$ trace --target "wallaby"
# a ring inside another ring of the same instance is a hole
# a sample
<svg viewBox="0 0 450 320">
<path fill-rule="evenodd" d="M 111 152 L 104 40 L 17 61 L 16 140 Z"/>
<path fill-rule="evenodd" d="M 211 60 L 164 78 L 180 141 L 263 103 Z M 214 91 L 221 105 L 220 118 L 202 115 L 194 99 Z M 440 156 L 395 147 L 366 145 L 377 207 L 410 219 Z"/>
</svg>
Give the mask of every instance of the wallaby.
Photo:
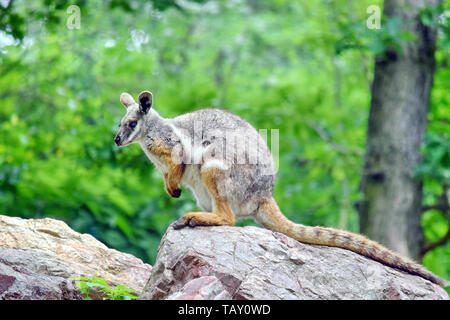
<svg viewBox="0 0 450 320">
<path fill-rule="evenodd" d="M 176 230 L 183 227 L 233 225 L 236 218 L 252 217 L 266 228 L 282 233 L 304 243 L 323 245 L 347 249 L 385 264 L 422 277 L 442 286 L 448 286 L 449 282 L 438 277 L 420 265 L 391 251 L 377 243 L 361 235 L 331 228 L 306 226 L 292 222 L 283 215 L 273 197 L 273 190 L 275 179 L 275 169 L 273 157 L 265 141 L 253 126 L 235 114 L 221 109 L 211 108 L 202 109 L 171 118 L 163 118 L 152 107 L 154 98 L 150 92 L 144 91 L 138 96 L 138 104 L 129 93 L 121 93 L 120 100 L 127 110 L 126 114 L 121 120 L 119 129 L 115 139 L 116 146 L 125 146 L 134 143 L 139 143 L 148 158 L 163 175 L 165 191 L 172 197 L 178 198 L 181 194 L 180 185 L 187 186 L 193 193 L 202 212 L 188 212 L 172 224 Z"/>
</svg>

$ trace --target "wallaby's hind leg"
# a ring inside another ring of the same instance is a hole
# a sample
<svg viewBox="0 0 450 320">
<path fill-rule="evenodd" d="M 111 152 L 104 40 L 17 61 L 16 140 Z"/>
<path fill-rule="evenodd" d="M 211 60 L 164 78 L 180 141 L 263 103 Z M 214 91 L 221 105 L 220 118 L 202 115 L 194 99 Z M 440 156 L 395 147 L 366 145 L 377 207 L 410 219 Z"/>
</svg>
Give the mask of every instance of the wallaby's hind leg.
<svg viewBox="0 0 450 320">
<path fill-rule="evenodd" d="M 230 207 L 228 200 L 220 195 L 218 191 L 217 184 L 218 179 L 220 179 L 222 173 L 220 169 L 214 168 L 208 168 L 210 169 L 203 170 L 201 174 L 201 178 L 211 196 L 213 203 L 213 212 L 190 212 L 184 215 L 172 224 L 175 229 L 179 229 L 189 225 L 192 227 L 199 225 L 234 225 L 235 221 L 234 215 Z"/>
</svg>

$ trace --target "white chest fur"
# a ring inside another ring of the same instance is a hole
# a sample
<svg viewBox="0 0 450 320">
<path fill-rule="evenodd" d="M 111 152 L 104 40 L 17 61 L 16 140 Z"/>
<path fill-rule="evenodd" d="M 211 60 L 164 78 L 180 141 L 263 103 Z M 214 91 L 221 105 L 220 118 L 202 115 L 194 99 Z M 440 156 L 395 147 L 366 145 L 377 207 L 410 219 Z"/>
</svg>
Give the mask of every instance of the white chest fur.
<svg viewBox="0 0 450 320">
<path fill-rule="evenodd" d="M 197 204 L 202 210 L 210 212 L 213 210 L 212 199 L 206 187 L 201 179 L 200 170 L 200 165 L 188 164 L 185 169 L 181 183 L 190 189 L 197 201 Z"/>
</svg>

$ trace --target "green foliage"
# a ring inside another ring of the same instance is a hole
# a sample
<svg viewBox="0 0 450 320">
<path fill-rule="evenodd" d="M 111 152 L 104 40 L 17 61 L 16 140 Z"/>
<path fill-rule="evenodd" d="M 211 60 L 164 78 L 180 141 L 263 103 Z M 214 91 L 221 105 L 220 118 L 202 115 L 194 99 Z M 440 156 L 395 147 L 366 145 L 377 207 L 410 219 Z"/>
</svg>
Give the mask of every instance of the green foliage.
<svg viewBox="0 0 450 320">
<path fill-rule="evenodd" d="M 423 153 L 424 157 L 423 161 L 418 166 L 416 171 L 418 176 L 423 180 L 433 180 L 440 185 L 449 184 L 450 182 L 450 138 L 446 133 L 440 135 L 433 133 L 429 133 L 426 137 Z"/>
<path fill-rule="evenodd" d="M 110 287 L 107 282 L 103 279 L 98 277 L 78 277 L 71 280 L 78 281 L 77 285 L 82 295 L 85 295 L 84 300 L 92 300 L 92 297 L 90 295 L 92 289 L 95 288 L 97 291 L 102 293 L 106 296 L 103 300 L 131 300 L 139 298 L 134 295 L 136 291 L 127 287 L 123 285 L 119 285 L 115 287 Z"/>
<path fill-rule="evenodd" d="M 108 286 L 107 282 L 104 279 L 96 277 L 91 278 L 85 277 L 78 277 L 70 280 L 77 281 L 77 285 L 82 295 L 85 295 L 84 300 L 92 300 L 91 295 L 90 297 L 90 292 L 92 288 L 104 288 Z"/>
<path fill-rule="evenodd" d="M 450 80 L 450 70 L 448 66 L 450 55 L 450 18 L 448 11 L 449 1 L 445 1 L 436 7 L 425 7 L 421 12 L 421 22 L 438 29 L 438 36 L 436 57 L 437 67 L 435 74 L 431 100 L 431 109 L 428 116 L 428 130 L 422 150 L 423 159 L 416 169 L 416 175 L 424 182 L 423 197 L 424 206 L 435 207 L 442 199 L 446 199 L 443 194 L 450 184 L 450 124 L 448 120 L 450 116 L 450 96 L 448 92 L 448 84 Z M 437 242 L 446 235 L 450 227 L 448 205 L 447 211 L 439 208 L 426 211 L 422 217 L 422 225 L 424 232 L 425 240 L 430 243 Z M 427 253 L 423 258 L 423 263 L 431 270 L 447 279 L 450 277 L 450 247 L 448 243 Z M 450 288 L 446 289 L 450 294 Z"/>
<path fill-rule="evenodd" d="M 450 14 L 448 9 L 449 5 L 448 1 L 443 1 L 434 6 L 426 6 L 421 10 L 420 15 L 421 22 L 425 25 L 432 27 L 438 30 L 439 33 L 441 33 L 441 41 L 440 45 L 443 50 L 450 50 Z"/>
<path fill-rule="evenodd" d="M 136 96 L 142 89 L 154 92 L 155 107 L 161 115 L 168 117 L 206 106 L 221 107 L 236 113 L 260 129 L 279 129 L 279 166 L 275 196 L 287 218 L 304 224 L 331 226 L 358 232 L 358 217 L 353 205 L 360 197 L 358 189 L 364 152 L 374 57 L 387 46 L 402 41 L 415 41 L 402 33 L 398 20 L 384 20 L 381 30 L 370 30 L 365 27 L 366 9 L 369 5 L 382 5 L 382 1 L 282 1 L 278 0 L 244 1 L 78 1 L 81 11 L 81 29 L 68 30 L 66 26 L 68 0 L 47 8 L 47 1 L 15 1 L 13 10 L 5 14 L 0 25 L 0 208 L 5 214 L 32 218 L 53 217 L 64 220 L 75 230 L 91 234 L 109 246 L 135 255 L 153 265 L 159 242 L 168 225 L 180 215 L 195 208 L 195 201 L 187 189 L 178 200 L 165 195 L 162 178 L 136 144 L 119 150 L 113 142 L 118 123 L 125 112 L 119 101 L 120 93 L 126 91 Z M 449 53 L 443 45 L 449 38 L 441 31 L 436 54 L 437 66 L 429 116 L 429 134 L 442 146 L 448 127 L 450 97 L 448 93 L 450 74 L 448 69 Z M 434 144 L 424 147 L 425 162 L 420 166 L 425 180 L 424 201 L 432 205 L 438 178 L 448 177 L 448 165 L 444 162 L 446 151 Z M 444 277 L 450 278 L 448 245 L 428 253 L 424 261 L 429 268 Z M 437 227 L 436 236 L 441 234 L 442 221 L 432 218 L 423 222 L 426 235 Z M 246 220 L 241 225 L 252 223 Z"/>
</svg>

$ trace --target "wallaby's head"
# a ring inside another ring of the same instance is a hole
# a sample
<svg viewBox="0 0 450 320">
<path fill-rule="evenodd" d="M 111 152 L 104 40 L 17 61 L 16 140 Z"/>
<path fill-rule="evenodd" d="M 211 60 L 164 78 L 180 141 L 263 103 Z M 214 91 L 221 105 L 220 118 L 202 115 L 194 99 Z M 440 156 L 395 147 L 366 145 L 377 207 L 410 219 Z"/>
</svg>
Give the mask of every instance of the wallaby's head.
<svg viewBox="0 0 450 320">
<path fill-rule="evenodd" d="M 145 91 L 140 93 L 138 99 L 139 102 L 137 104 L 130 94 L 126 93 L 121 93 L 120 100 L 127 110 L 126 115 L 121 120 L 119 129 L 114 140 L 117 146 L 125 146 L 134 142 L 140 139 L 144 133 L 143 129 L 146 116 L 150 111 L 153 99 L 151 92 Z"/>
</svg>

